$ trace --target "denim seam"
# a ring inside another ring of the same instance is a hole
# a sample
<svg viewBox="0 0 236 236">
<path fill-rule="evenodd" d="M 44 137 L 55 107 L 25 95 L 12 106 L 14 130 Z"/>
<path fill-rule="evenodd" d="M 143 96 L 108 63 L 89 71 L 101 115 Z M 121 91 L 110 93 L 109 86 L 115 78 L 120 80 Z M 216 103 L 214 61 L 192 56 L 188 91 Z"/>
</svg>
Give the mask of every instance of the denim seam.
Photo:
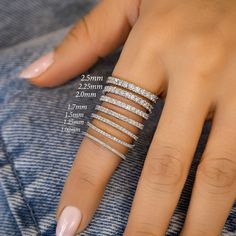
<svg viewBox="0 0 236 236">
<path fill-rule="evenodd" d="M 15 218 L 16 217 L 12 217 L 14 218 L 14 221 L 17 227 L 19 232 L 21 232 L 20 228 L 19 227 Z M 9 209 L 10 212 L 11 210 L 11 209 L 8 201 L 6 201 L 8 209 Z M 6 198 L 7 200 L 7 196 L 3 188 L 4 195 Z M 0 185 L 2 186 L 1 182 Z M 11 213 L 13 216 L 12 212 Z"/>
<path fill-rule="evenodd" d="M 37 231 L 37 235 L 39 236 L 41 235 L 39 227 L 35 218 L 34 215 L 32 208 L 30 206 L 24 193 L 23 186 L 15 168 L 14 164 L 10 155 L 7 151 L 6 148 L 6 146 L 2 137 L 0 137 L 1 140 L 3 153 L 5 154 L 6 159 L 10 165 L 12 169 L 12 171 L 16 180 L 16 181 L 18 184 L 19 189 L 23 200 L 25 204 L 25 205 L 29 212 L 35 227 Z M 9 207 L 11 210 L 10 206 Z M 18 227 L 19 229 L 19 226 Z"/>
</svg>

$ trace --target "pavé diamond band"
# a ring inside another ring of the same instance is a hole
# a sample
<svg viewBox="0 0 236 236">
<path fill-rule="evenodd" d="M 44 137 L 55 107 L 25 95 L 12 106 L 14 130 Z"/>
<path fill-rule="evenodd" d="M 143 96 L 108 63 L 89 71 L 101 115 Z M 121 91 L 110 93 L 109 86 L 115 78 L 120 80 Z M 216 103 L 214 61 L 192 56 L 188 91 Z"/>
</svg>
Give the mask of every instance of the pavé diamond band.
<svg viewBox="0 0 236 236">
<path fill-rule="evenodd" d="M 135 146 L 133 145 L 123 141 L 116 137 L 97 127 L 89 122 L 87 123 L 88 127 L 92 128 L 92 129 L 108 138 L 124 146 L 129 148 L 133 148 Z"/>
<path fill-rule="evenodd" d="M 97 110 L 104 113 L 114 117 L 131 125 L 136 127 L 141 130 L 142 130 L 144 126 L 143 124 L 132 119 L 126 116 L 116 112 L 108 108 L 98 105 L 96 105 L 95 110 Z"/>
<path fill-rule="evenodd" d="M 97 119 L 113 127 L 126 134 L 132 138 L 137 141 L 138 139 L 138 137 L 130 131 L 122 126 L 114 122 L 109 119 L 103 117 L 97 114 L 94 114 L 93 112 L 92 117 L 93 118 Z"/>
<path fill-rule="evenodd" d="M 123 97 L 135 102 L 136 103 L 140 105 L 149 111 L 150 114 L 152 112 L 153 106 L 148 102 L 138 96 L 137 96 L 132 93 L 116 87 L 112 86 L 106 86 L 103 91 L 104 95 L 106 92 L 111 93 L 122 96 Z"/>
<path fill-rule="evenodd" d="M 153 108 L 153 104 L 158 100 L 158 96 L 134 84 L 124 80 L 115 77 L 109 76 L 106 83 L 110 85 L 107 85 L 102 92 L 104 94 L 100 97 L 100 101 L 105 104 L 109 104 L 115 107 L 118 107 L 124 110 L 132 113 L 146 120 L 148 119 L 151 113 Z M 106 125 L 111 127 L 117 130 L 123 134 L 128 136 L 137 142 L 138 137 L 131 131 L 126 127 L 121 126 L 122 121 L 128 124 L 141 130 L 143 129 L 143 124 L 131 118 L 126 115 L 121 114 L 114 110 L 103 105 L 96 105 L 95 111 L 101 112 L 98 114 L 92 113 L 91 117 Z M 112 141 L 121 145 L 128 148 L 133 148 L 135 145 L 124 141 L 117 137 L 104 130 L 89 122 L 87 122 L 87 126 L 93 130 L 97 133 Z M 107 143 L 101 140 L 94 135 L 84 131 L 85 136 L 104 147 L 123 159 L 125 159 L 125 155 L 117 150 Z M 138 104 L 142 109 L 137 108 L 118 99 L 113 97 L 109 96 L 109 94 L 114 94 L 129 100 L 133 103 Z M 103 117 L 104 114 L 107 117 Z M 121 123 L 119 124 L 119 120 Z M 145 108 L 146 112 L 144 110 Z"/>
<path fill-rule="evenodd" d="M 117 99 L 107 96 L 102 95 L 100 99 L 100 101 L 106 102 L 112 104 L 129 111 L 147 120 L 149 117 L 149 115 L 145 112 L 144 112 L 141 110 L 135 107 L 125 103 Z"/>
<path fill-rule="evenodd" d="M 107 83 L 108 83 L 122 87 L 129 90 L 146 98 L 150 100 L 155 103 L 159 97 L 154 94 L 146 90 L 135 85 L 134 84 L 120 79 L 112 76 L 110 76 L 109 78 L 108 76 Z"/>
</svg>

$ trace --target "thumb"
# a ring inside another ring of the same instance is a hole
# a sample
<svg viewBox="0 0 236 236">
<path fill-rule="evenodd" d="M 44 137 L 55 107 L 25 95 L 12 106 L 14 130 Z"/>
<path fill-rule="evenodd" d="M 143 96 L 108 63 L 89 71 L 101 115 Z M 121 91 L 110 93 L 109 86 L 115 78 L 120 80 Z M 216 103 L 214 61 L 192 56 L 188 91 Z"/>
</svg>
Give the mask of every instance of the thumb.
<svg viewBox="0 0 236 236">
<path fill-rule="evenodd" d="M 131 28 L 131 24 L 135 22 L 138 16 L 138 0 L 123 0 L 119 1 L 113 0 L 108 1 L 104 0 L 99 3 L 90 13 L 86 15 L 77 23 L 72 28 L 61 44 L 56 47 L 53 51 L 43 56 L 21 72 L 19 76 L 22 78 L 28 79 L 34 84 L 41 87 L 52 87 L 62 84 L 85 71 L 94 64 L 95 64 L 98 59 L 105 56 L 120 46 L 126 39 Z"/>
</svg>

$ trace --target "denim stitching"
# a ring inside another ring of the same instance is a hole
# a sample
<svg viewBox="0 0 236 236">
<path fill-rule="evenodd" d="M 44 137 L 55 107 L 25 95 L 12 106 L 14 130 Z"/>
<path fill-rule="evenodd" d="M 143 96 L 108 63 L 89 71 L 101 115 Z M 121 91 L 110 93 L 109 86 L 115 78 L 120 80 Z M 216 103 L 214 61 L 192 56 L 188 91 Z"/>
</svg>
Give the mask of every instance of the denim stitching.
<svg viewBox="0 0 236 236">
<path fill-rule="evenodd" d="M 21 232 L 20 228 L 19 227 L 15 218 L 14 216 L 13 219 L 14 217 L 14 221 L 16 225 L 19 232 Z M 9 210 L 10 212 L 11 210 L 11 209 L 8 201 L 5 202 L 7 202 L 7 206 Z M 7 197 L 5 191 L 3 190 L 5 198 L 7 199 Z M 2 187 L 1 181 L 0 184 Z M 13 216 L 12 212 L 11 213 Z M 4 151 L 4 153 L 5 153 L 5 152 Z"/>
<path fill-rule="evenodd" d="M 37 235 L 39 236 L 41 235 L 40 230 L 37 223 L 36 219 L 35 219 L 33 211 L 30 206 L 24 193 L 23 187 L 20 179 L 14 166 L 12 159 L 6 149 L 6 146 L 1 136 L 0 138 L 2 145 L 2 149 L 8 162 L 10 165 L 15 178 L 18 184 L 19 189 L 23 200 L 25 204 L 25 205 L 29 212 L 35 227 L 37 231 Z"/>
</svg>

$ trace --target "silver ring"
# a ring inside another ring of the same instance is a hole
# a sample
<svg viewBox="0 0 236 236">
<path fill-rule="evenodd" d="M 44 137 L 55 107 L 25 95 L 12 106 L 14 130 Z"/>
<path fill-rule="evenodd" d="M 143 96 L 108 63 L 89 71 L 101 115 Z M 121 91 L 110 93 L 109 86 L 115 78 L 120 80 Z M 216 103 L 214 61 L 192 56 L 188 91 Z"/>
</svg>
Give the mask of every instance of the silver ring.
<svg viewBox="0 0 236 236">
<path fill-rule="evenodd" d="M 113 127 L 122 132 L 126 134 L 132 138 L 136 141 L 138 140 L 138 137 L 127 129 L 120 125 L 112 121 L 97 114 L 94 114 L 93 112 L 92 117 L 93 118 L 94 118 Z"/>
<path fill-rule="evenodd" d="M 143 107 L 151 113 L 153 106 L 148 102 L 138 96 L 134 95 L 134 94 L 123 89 L 112 86 L 105 86 L 103 93 L 105 94 L 106 92 L 115 94 L 121 96 L 130 100 L 142 106 Z"/>
<path fill-rule="evenodd" d="M 115 149 L 109 146 L 109 145 L 102 141 L 90 134 L 86 132 L 82 132 L 85 136 L 96 142 L 109 150 L 120 157 L 124 160 L 126 160 L 126 159 L 125 155 L 121 153 Z"/>
<path fill-rule="evenodd" d="M 146 113 L 137 108 L 123 102 L 117 99 L 102 95 L 100 99 L 100 101 L 106 102 L 112 104 L 129 111 L 147 120 L 149 117 L 150 116 Z"/>
<path fill-rule="evenodd" d="M 132 144 L 130 144 L 124 141 L 123 141 L 116 137 L 97 127 L 89 122 L 87 122 L 88 127 L 92 128 L 92 129 L 108 138 L 124 146 L 129 148 L 133 148 L 135 146 Z"/>
<path fill-rule="evenodd" d="M 107 79 L 106 83 L 112 85 L 107 85 L 102 92 L 104 94 L 100 97 L 100 101 L 111 104 L 133 113 L 147 120 L 154 106 L 150 103 L 155 103 L 159 97 L 152 93 L 134 84 L 124 80 L 111 76 Z M 119 124 L 105 117 L 102 117 L 103 113 L 109 116 L 114 117 L 121 121 L 125 122 L 141 130 L 142 130 L 144 126 L 143 124 L 117 112 L 102 105 L 96 105 L 95 110 L 101 112 L 101 114 L 92 113 L 91 117 L 108 125 L 122 132 L 132 138 L 133 140 L 137 141 L 138 137 L 132 132 L 126 128 Z M 87 122 L 88 127 L 92 129 L 98 133 L 111 140 L 128 148 L 133 148 L 135 145 L 126 142 L 101 129 L 89 122 Z M 97 135 L 92 135 L 87 132 L 83 132 L 87 137 L 96 142 L 105 148 L 109 150 L 118 156 L 125 160 L 126 159 L 125 155 L 114 148 L 107 143 L 100 140 L 95 136 Z M 145 108 L 147 112 L 145 112 L 118 99 L 112 97 L 106 96 L 106 93 L 110 93 L 115 94 L 128 99 L 136 103 Z M 148 99 L 149 101 L 145 100 L 144 98 Z"/>
<path fill-rule="evenodd" d="M 127 117 L 128 116 L 123 115 L 112 110 L 108 108 L 98 105 L 96 105 L 95 109 L 99 111 L 114 117 L 131 125 L 142 130 L 144 126 L 143 124 L 132 119 Z"/>
<path fill-rule="evenodd" d="M 111 84 L 119 86 L 125 88 L 142 96 L 145 97 L 155 103 L 158 99 L 158 96 L 136 85 L 127 81 L 122 80 L 113 76 L 109 76 L 106 82 Z"/>
</svg>

